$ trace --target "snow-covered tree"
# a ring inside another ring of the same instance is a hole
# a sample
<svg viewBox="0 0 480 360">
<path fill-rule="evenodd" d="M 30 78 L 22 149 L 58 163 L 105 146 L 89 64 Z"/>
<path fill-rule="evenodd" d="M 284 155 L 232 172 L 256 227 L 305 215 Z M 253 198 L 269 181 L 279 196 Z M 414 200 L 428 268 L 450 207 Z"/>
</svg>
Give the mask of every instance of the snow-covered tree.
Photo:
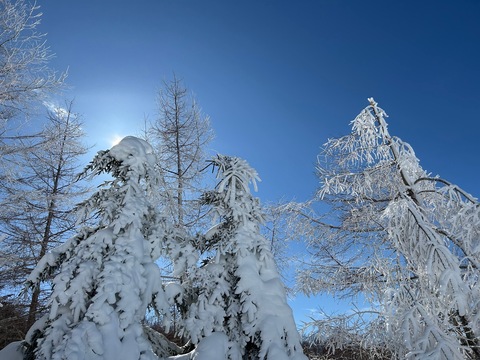
<svg viewBox="0 0 480 360">
<path fill-rule="evenodd" d="M 206 147 L 213 137 L 213 132 L 210 125 L 209 117 L 203 114 L 194 96 L 189 93 L 182 80 L 174 74 L 172 80 L 163 82 L 163 86 L 158 95 L 158 112 L 154 122 L 145 122 L 144 137 L 153 147 L 158 158 L 157 171 L 159 179 L 158 190 L 155 194 L 155 204 L 169 217 L 176 227 L 176 240 L 167 244 L 169 256 L 166 262 L 172 262 L 174 270 L 173 276 L 185 284 L 189 282 L 188 278 L 193 273 L 190 269 L 195 268 L 199 253 L 191 241 L 191 236 L 196 233 L 201 232 L 206 222 L 206 217 L 198 198 L 203 192 L 204 182 L 204 174 L 201 170 L 205 167 L 206 155 Z M 184 315 L 186 308 L 173 308 L 175 321 L 178 317 L 177 311 Z M 173 326 L 177 330 L 177 320 Z"/>
<path fill-rule="evenodd" d="M 100 151 L 85 171 L 85 175 L 111 174 L 114 179 L 106 181 L 92 197 L 79 206 L 79 220 L 95 214 L 98 222 L 94 227 L 80 227 L 78 234 L 44 256 L 28 280 L 33 288 L 51 272 L 58 269 L 53 281 L 48 313 L 31 328 L 27 337 L 30 347 L 27 355 L 37 359 L 156 359 L 149 336 L 143 329 L 142 322 L 149 306 L 162 315 L 168 323 L 169 307 L 162 285 L 159 267 L 154 262 L 161 254 L 163 241 L 170 236 L 169 228 L 150 203 L 148 193 L 155 188 L 155 158 L 151 146 L 143 140 L 133 137 L 127 137 L 108 151 Z"/>
<path fill-rule="evenodd" d="M 360 343 L 373 345 L 386 344 L 401 357 L 429 359 L 452 359 L 479 358 L 480 314 L 479 254 L 480 218 L 480 205 L 477 200 L 458 187 L 438 177 L 433 177 L 423 170 L 410 145 L 389 134 L 384 111 L 370 98 L 370 105 L 352 121 L 352 134 L 336 139 L 331 139 L 325 144 L 323 153 L 319 158 L 318 172 L 321 182 L 321 187 L 315 199 L 307 204 L 291 204 L 285 208 L 295 215 L 297 234 L 307 237 L 312 254 L 312 263 L 300 275 L 300 284 L 307 293 L 331 291 L 346 295 L 365 294 L 376 306 L 369 311 L 370 318 L 376 313 L 371 324 L 376 331 L 364 331 L 368 338 L 363 338 Z M 330 205 L 330 210 L 325 216 L 317 216 L 314 210 L 318 201 Z"/>
<path fill-rule="evenodd" d="M 3 134 L 3 126 L 5 122 L 13 117 L 20 111 L 24 111 L 31 106 L 33 102 L 44 99 L 45 95 L 58 88 L 64 79 L 64 75 L 58 76 L 47 66 L 51 56 L 44 40 L 44 35 L 38 32 L 41 15 L 36 4 L 25 0 L 0 0 L 0 118 L 2 122 L 2 128 L 0 128 L 0 134 Z"/>
<path fill-rule="evenodd" d="M 199 241 L 200 249 L 210 250 L 212 254 L 197 271 L 193 303 L 189 308 L 185 327 L 188 335 L 195 344 L 206 338 L 222 333 L 228 337 L 228 343 L 225 358 L 235 360 L 242 359 L 304 359 L 299 337 L 291 310 L 286 301 L 285 289 L 275 265 L 269 242 L 260 234 L 260 226 L 264 220 L 258 200 L 251 195 L 250 184 L 256 188 L 257 174 L 243 159 L 219 155 L 212 160 L 213 166 L 218 167 L 219 182 L 214 190 L 204 194 L 203 203 L 210 205 L 218 222 Z"/>
<path fill-rule="evenodd" d="M 78 184 L 77 177 L 79 166 L 79 156 L 86 154 L 87 148 L 82 143 L 84 135 L 78 115 L 73 112 L 70 103 L 66 108 L 56 107 L 49 108 L 48 119 L 42 132 L 30 143 L 24 145 L 31 150 L 17 154 L 14 159 L 15 173 L 10 176 L 16 181 L 2 183 L 1 189 L 4 196 L 0 204 L 1 211 L 0 220 L 0 236 L 3 240 L 0 244 L 0 249 L 11 261 L 0 262 L 0 288 L 5 287 L 10 293 L 17 293 L 32 270 L 48 250 L 60 244 L 71 236 L 75 223 L 75 218 L 72 210 L 75 205 L 86 192 L 87 188 Z M 40 288 L 37 288 L 28 299 L 28 314 L 27 327 L 31 326 L 35 320 L 36 314 L 41 301 Z"/>
</svg>

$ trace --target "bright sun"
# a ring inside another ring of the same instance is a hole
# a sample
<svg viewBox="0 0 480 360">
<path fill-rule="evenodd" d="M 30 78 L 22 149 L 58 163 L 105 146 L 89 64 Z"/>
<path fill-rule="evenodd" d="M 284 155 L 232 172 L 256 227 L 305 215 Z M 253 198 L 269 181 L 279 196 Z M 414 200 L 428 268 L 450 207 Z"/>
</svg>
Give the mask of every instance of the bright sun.
<svg viewBox="0 0 480 360">
<path fill-rule="evenodd" d="M 110 146 L 113 146 L 118 144 L 123 138 L 124 137 L 117 134 L 116 134 L 110 137 Z"/>
</svg>

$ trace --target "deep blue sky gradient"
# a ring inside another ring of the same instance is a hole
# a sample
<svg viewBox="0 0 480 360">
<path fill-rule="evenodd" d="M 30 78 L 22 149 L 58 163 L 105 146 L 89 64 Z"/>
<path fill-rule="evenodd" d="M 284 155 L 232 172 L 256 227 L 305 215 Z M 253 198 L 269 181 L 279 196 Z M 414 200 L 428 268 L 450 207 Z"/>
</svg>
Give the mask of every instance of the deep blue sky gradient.
<svg viewBox="0 0 480 360">
<path fill-rule="evenodd" d="M 262 202 L 290 199 L 305 200 L 315 192 L 317 184 L 314 174 L 316 156 L 328 138 L 341 136 L 350 132 L 349 123 L 368 103 L 366 97 L 374 97 L 389 115 L 390 132 L 411 144 L 425 169 L 459 185 L 478 197 L 479 161 L 478 140 L 480 125 L 480 0 L 406 0 L 402 1 L 312 0 L 285 1 L 281 0 L 142 0 L 136 1 L 114 0 L 38 0 L 43 16 L 40 30 L 47 33 L 47 41 L 56 57 L 51 64 L 58 70 L 69 69 L 68 83 L 72 88 L 66 96 L 75 99 L 75 110 L 83 115 L 90 143 L 95 143 L 94 151 L 109 147 L 113 135 L 138 135 L 145 117 L 152 120 L 155 116 L 155 97 L 163 79 L 170 79 L 174 71 L 195 95 L 205 114 L 209 114 L 217 137 L 211 146 L 212 155 L 216 152 L 243 157 L 257 169 L 262 179 L 259 194 Z"/>
</svg>

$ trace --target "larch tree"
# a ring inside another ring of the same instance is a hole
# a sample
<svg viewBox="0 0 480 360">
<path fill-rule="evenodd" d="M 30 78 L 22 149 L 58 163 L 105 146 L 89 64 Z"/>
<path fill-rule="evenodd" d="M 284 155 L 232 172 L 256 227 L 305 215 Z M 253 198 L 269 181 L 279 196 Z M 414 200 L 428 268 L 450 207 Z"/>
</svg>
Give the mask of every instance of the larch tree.
<svg viewBox="0 0 480 360">
<path fill-rule="evenodd" d="M 291 309 L 287 303 L 285 289 L 275 265 L 270 242 L 261 235 L 260 230 L 264 217 L 258 200 L 251 195 L 250 188 L 251 183 L 256 189 L 257 173 L 243 159 L 219 155 L 212 160 L 212 165 L 218 168 L 218 183 L 215 190 L 207 192 L 203 195 L 203 202 L 211 207 L 217 222 L 207 233 L 198 239 L 198 246 L 203 250 L 209 249 L 211 255 L 195 273 L 196 283 L 194 284 L 193 299 L 186 318 L 185 331 L 195 345 L 212 336 L 219 340 L 219 334 L 226 334 L 225 341 L 220 342 L 226 350 L 226 358 L 234 360 L 245 359 L 305 359 Z"/>
<path fill-rule="evenodd" d="M 167 244 L 169 257 L 165 260 L 173 265 L 168 274 L 185 284 L 190 282 L 189 277 L 192 273 L 200 254 L 191 241 L 193 234 L 200 231 L 205 222 L 205 214 L 198 199 L 204 186 L 201 182 L 204 178 L 201 170 L 206 166 L 206 147 L 213 138 L 213 132 L 210 125 L 209 117 L 203 114 L 194 96 L 190 94 L 182 81 L 174 75 L 172 80 L 163 82 L 163 87 L 158 94 L 158 112 L 155 121 L 145 124 L 144 136 L 147 141 L 152 145 L 157 156 L 157 172 L 159 176 L 158 190 L 155 195 L 155 202 L 159 209 L 170 217 L 176 228 L 176 236 Z M 174 319 L 184 316 L 188 306 L 173 309 Z M 175 320 L 174 328 L 178 331 L 177 325 Z"/>
<path fill-rule="evenodd" d="M 0 181 L 0 185 L 9 185 L 15 181 L 15 162 L 11 159 L 19 153 L 26 153 L 32 149 L 25 146 L 25 140 L 30 140 L 39 134 L 26 134 L 21 128 L 35 108 L 53 92 L 60 88 L 65 78 L 65 74 L 58 75 L 48 67 L 48 63 L 52 56 L 45 42 L 45 35 L 38 31 L 41 17 L 37 3 L 24 0 L 0 0 Z M 0 250 L 0 264 L 14 260 L 7 254 Z M 1 189 L 0 194 L 0 212 L 5 195 Z"/>
<path fill-rule="evenodd" d="M 352 134 L 328 141 L 319 157 L 318 170 L 321 186 L 315 199 L 306 204 L 290 204 L 285 207 L 293 216 L 292 220 L 298 235 L 307 238 L 312 255 L 311 264 L 302 271 L 299 278 L 301 286 L 306 293 L 333 292 L 346 296 L 364 294 L 376 307 L 368 310 L 369 326 L 353 319 L 353 314 L 337 320 L 342 326 L 335 326 L 322 319 L 313 324 L 321 331 L 334 329 L 336 336 L 330 338 L 332 346 L 340 346 L 354 338 L 348 333 L 342 338 L 340 328 L 349 323 L 363 346 L 394 352 L 398 357 L 429 359 L 476 359 L 480 357 L 479 343 L 480 329 L 480 294 L 479 273 L 480 249 L 478 242 L 480 231 L 480 206 L 477 200 L 457 186 L 437 177 L 430 176 L 420 165 L 411 146 L 388 132 L 385 112 L 370 98 L 370 105 L 352 121 Z M 316 215 L 315 208 L 318 203 L 328 204 L 330 210 L 323 216 Z"/>
<path fill-rule="evenodd" d="M 44 128 L 35 140 L 24 145 L 31 151 L 19 153 L 13 158 L 16 171 L 11 176 L 14 181 L 2 183 L 3 197 L 0 219 L 0 235 L 4 239 L 0 244 L 1 251 L 9 260 L 0 264 L 0 285 L 3 289 L 4 295 L 9 292 L 18 293 L 29 274 L 47 251 L 68 239 L 74 229 L 75 219 L 72 209 L 88 189 L 78 183 L 77 178 L 79 170 L 79 158 L 86 153 L 87 147 L 82 143 L 84 136 L 78 115 L 72 112 L 72 102 L 66 108 L 52 107 L 49 111 L 47 121 Z M 34 323 L 41 301 L 41 288 L 36 288 L 28 299 L 28 318 L 26 322 L 28 327 Z"/>
<path fill-rule="evenodd" d="M 58 75 L 48 67 L 48 63 L 52 56 L 45 41 L 45 35 L 37 31 L 42 17 L 37 4 L 24 0 L 13 1 L 9 0 L 0 0 L 0 141 L 0 149 L 2 170 L 6 166 L 3 163 L 10 154 L 23 150 L 20 144 L 14 140 L 25 138 L 25 134 L 19 135 L 17 129 L 24 124 L 26 116 L 31 113 L 50 95 L 61 87 L 65 78 L 66 74 Z M 2 175 L 2 179 L 8 178 L 8 172 L 2 171 Z"/>
<path fill-rule="evenodd" d="M 158 95 L 158 116 L 155 121 L 147 126 L 146 137 L 155 149 L 159 164 L 159 171 L 163 176 L 163 184 L 161 204 L 166 208 L 171 215 L 174 222 L 177 226 L 187 231 L 198 224 L 200 216 L 200 207 L 195 200 L 199 194 L 199 186 L 202 178 L 201 169 L 205 167 L 206 157 L 205 153 L 207 144 L 213 139 L 213 133 L 208 116 L 204 116 L 195 98 L 191 96 L 181 80 L 174 75 L 172 81 L 164 81 L 163 86 Z"/>
<path fill-rule="evenodd" d="M 26 339 L 30 346 L 25 355 L 37 359 L 101 359 L 105 360 L 130 359 L 158 359 L 154 347 L 142 325 L 148 306 L 162 315 L 167 326 L 169 313 L 169 305 L 163 289 L 159 266 L 154 262 L 160 257 L 165 239 L 169 237 L 171 228 L 150 202 L 149 192 L 156 190 L 155 158 L 152 147 L 143 140 L 133 137 L 127 137 L 108 151 L 100 151 L 86 169 L 84 175 L 95 176 L 106 172 L 112 176 L 112 180 L 106 180 L 97 192 L 77 207 L 80 221 L 93 214 L 98 219 L 93 226 L 81 226 L 76 235 L 44 256 L 28 279 L 29 286 L 35 287 L 53 271 L 58 272 L 52 282 L 53 289 L 50 297 L 48 313 L 31 328 Z"/>
<path fill-rule="evenodd" d="M 47 66 L 51 56 L 44 40 L 45 36 L 38 32 L 41 16 L 39 9 L 35 2 L 31 2 L 24 0 L 13 1 L 9 0 L 0 0 L 0 118 L 3 122 L 13 117 L 20 111 L 25 111 L 32 103 L 43 99 L 62 84 L 65 75 L 58 76 Z"/>
</svg>

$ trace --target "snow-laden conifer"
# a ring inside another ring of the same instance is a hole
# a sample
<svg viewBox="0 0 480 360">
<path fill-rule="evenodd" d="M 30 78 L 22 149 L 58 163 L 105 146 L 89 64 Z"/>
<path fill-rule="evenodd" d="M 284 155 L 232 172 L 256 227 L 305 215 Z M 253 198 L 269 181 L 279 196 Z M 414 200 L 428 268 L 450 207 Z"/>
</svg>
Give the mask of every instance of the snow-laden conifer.
<svg viewBox="0 0 480 360">
<path fill-rule="evenodd" d="M 155 182 L 155 174 L 152 170 L 155 163 L 152 149 L 148 143 L 138 138 L 127 137 L 108 151 L 100 151 L 86 169 L 85 174 L 98 175 L 102 173 L 110 173 L 114 179 L 105 182 L 91 198 L 79 206 L 80 218 L 95 215 L 98 223 L 93 227 L 81 227 L 76 236 L 46 255 L 40 262 L 29 278 L 29 283 L 36 287 L 45 274 L 58 268 L 58 273 L 54 279 L 48 314 L 33 326 L 27 338 L 30 343 L 30 356 L 36 359 L 100 359 L 107 360 L 130 359 L 157 359 L 141 326 L 147 309 L 150 305 L 166 319 L 169 315 L 167 299 L 162 288 L 160 273 L 155 261 L 160 255 L 164 238 L 169 236 L 167 227 L 149 203 L 148 194 Z"/>
<path fill-rule="evenodd" d="M 219 222 L 202 237 L 203 247 L 211 250 L 212 256 L 196 273 L 197 278 L 198 294 L 190 308 L 186 322 L 186 329 L 193 342 L 197 343 L 215 333 L 225 333 L 228 338 L 228 350 L 225 358 L 235 360 L 242 359 L 304 359 L 299 337 L 290 308 L 287 304 L 285 290 L 275 265 L 268 241 L 260 233 L 260 225 L 264 219 L 258 200 L 250 194 L 250 183 L 256 190 L 257 172 L 245 161 L 238 158 L 219 155 L 212 160 L 212 164 L 218 168 L 219 182 L 214 190 L 206 193 L 203 198 L 204 202 L 212 207 Z"/>
</svg>

